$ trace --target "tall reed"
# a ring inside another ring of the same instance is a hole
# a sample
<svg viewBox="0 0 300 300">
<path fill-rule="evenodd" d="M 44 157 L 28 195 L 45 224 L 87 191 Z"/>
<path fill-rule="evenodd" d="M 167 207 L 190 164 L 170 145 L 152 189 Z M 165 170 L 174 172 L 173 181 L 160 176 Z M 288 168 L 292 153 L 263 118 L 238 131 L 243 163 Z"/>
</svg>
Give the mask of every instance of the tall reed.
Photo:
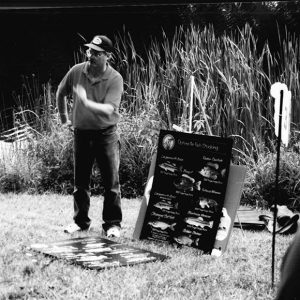
<svg viewBox="0 0 300 300">
<path fill-rule="evenodd" d="M 286 27 L 282 34 L 278 27 L 278 37 L 280 46 L 278 52 L 276 56 L 280 70 L 279 80 L 287 85 L 288 89 L 292 91 L 293 99 L 292 119 L 295 124 L 300 124 L 300 113 L 299 115 L 300 107 L 300 102 L 295 100 L 300 98 L 300 51 L 300 41 L 299 37 L 294 33 L 289 32 Z"/>
<path fill-rule="evenodd" d="M 194 102 L 193 128 L 194 132 L 207 133 L 207 129 L 204 125 L 204 114 L 214 135 L 233 137 L 237 156 L 252 157 L 256 151 L 263 150 L 265 144 L 274 138 L 273 119 L 273 100 L 269 95 L 270 86 L 274 82 L 279 80 L 288 71 L 280 70 L 278 61 L 270 51 L 267 41 L 260 51 L 256 47 L 257 39 L 252 32 L 251 27 L 247 24 L 242 28 L 219 36 L 215 35 L 213 26 L 208 26 L 201 30 L 193 25 L 186 29 L 179 27 L 171 40 L 163 32 L 161 41 L 153 39 L 144 60 L 137 54 L 131 36 L 118 39 L 118 47 L 119 67 L 128 85 L 124 99 L 124 107 L 130 108 L 130 112 L 137 115 L 142 111 L 150 111 L 158 109 L 159 117 L 168 129 L 174 124 L 186 127 L 188 114 L 189 77 L 194 76 L 198 92 Z M 291 48 L 289 53 L 282 54 L 291 60 Z M 293 74 L 294 81 L 298 74 Z"/>
<path fill-rule="evenodd" d="M 251 173 L 250 194 L 256 185 L 257 172 L 262 156 L 272 154 L 274 147 L 273 100 L 269 94 L 271 84 L 277 81 L 285 82 L 293 93 L 293 120 L 295 124 L 293 128 L 297 128 L 300 105 L 296 100 L 299 95 L 299 38 L 287 32 L 279 34 L 280 48 L 277 53 L 271 53 L 267 40 L 260 50 L 257 47 L 257 38 L 252 32 L 251 27 L 247 25 L 234 31 L 217 35 L 211 25 L 201 29 L 192 25 L 188 28 L 178 27 L 173 36 L 169 38 L 163 31 L 161 37 L 153 38 L 142 56 L 136 49 L 134 41 L 128 33 L 116 36 L 116 52 L 112 62 L 124 77 L 125 90 L 120 110 L 122 117 L 119 128 L 121 135 L 121 178 L 126 197 L 135 196 L 142 193 L 151 159 L 156 147 L 159 128 L 170 129 L 174 123 L 187 131 L 189 118 L 190 78 L 194 75 L 195 81 L 193 112 L 193 132 L 234 138 L 234 156 L 235 162 L 247 164 Z M 25 78 L 21 95 L 16 95 L 17 106 L 13 115 L 15 124 L 28 124 L 32 127 L 34 139 L 31 140 L 26 168 L 20 173 L 34 190 L 44 191 L 48 189 L 62 192 L 70 192 L 72 188 L 72 134 L 62 129 L 58 120 L 53 87 L 49 84 L 39 85 L 38 78 Z M 99 175 L 95 169 L 92 176 L 92 191 L 99 192 Z M 79 60 L 85 59 L 82 52 L 75 56 Z M 4 176 L 0 172 L 0 179 L 5 180 Z M 265 181 L 262 174 L 260 182 Z"/>
</svg>

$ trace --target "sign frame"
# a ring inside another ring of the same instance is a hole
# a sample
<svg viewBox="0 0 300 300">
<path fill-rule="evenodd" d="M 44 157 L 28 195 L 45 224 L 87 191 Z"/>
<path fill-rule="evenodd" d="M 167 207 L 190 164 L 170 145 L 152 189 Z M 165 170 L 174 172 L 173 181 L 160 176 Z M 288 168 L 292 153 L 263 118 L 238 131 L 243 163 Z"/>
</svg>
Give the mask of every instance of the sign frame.
<svg viewBox="0 0 300 300">
<path fill-rule="evenodd" d="M 153 182 L 150 194 L 149 201 L 139 239 L 147 239 L 194 247 L 199 249 L 206 253 L 211 253 L 222 215 L 230 164 L 232 146 L 233 142 L 231 138 L 225 138 L 166 130 L 160 130 Z M 209 166 L 212 172 L 212 178 L 204 176 Z M 190 180 L 190 188 L 183 185 Z"/>
</svg>

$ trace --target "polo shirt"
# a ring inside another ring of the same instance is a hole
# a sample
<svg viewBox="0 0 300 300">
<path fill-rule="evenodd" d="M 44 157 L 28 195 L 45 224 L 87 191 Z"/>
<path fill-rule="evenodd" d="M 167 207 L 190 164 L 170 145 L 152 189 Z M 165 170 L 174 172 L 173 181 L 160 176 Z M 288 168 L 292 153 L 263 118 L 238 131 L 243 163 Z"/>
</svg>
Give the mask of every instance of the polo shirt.
<svg viewBox="0 0 300 300">
<path fill-rule="evenodd" d="M 118 72 L 108 64 L 105 72 L 101 77 L 90 79 L 87 74 L 87 70 L 88 62 L 84 62 L 75 65 L 69 70 L 60 83 L 58 87 L 58 92 L 65 96 L 72 95 L 73 101 L 71 115 L 70 119 L 74 128 L 94 130 L 107 128 L 118 123 L 120 119 L 119 108 L 120 103 L 123 91 L 123 79 L 119 72 Z M 98 103 L 104 103 L 111 104 L 114 109 L 113 113 L 109 116 L 93 112 L 88 109 L 78 100 L 78 96 L 73 91 L 73 86 L 75 89 L 78 83 L 87 90 L 86 91 L 88 99 Z M 67 112 L 59 112 L 63 114 Z"/>
</svg>

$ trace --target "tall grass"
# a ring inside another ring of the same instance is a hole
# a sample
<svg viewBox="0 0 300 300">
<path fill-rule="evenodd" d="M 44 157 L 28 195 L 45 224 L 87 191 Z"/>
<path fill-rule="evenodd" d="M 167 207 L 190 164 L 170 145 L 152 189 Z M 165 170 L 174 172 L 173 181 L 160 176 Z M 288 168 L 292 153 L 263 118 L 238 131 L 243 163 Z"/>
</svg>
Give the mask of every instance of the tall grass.
<svg viewBox="0 0 300 300">
<path fill-rule="evenodd" d="M 293 100 L 299 99 L 300 93 L 300 76 L 299 72 L 300 62 L 300 42 L 299 38 L 296 34 L 289 32 L 286 28 L 282 34 L 278 28 L 278 34 L 279 42 L 280 46 L 278 50 L 278 64 L 280 68 L 280 80 L 286 84 L 289 90 L 291 90 L 293 96 Z M 300 120 L 299 110 L 300 108 L 300 101 L 293 101 L 292 117 L 294 124 L 299 124 Z"/>
<path fill-rule="evenodd" d="M 5 145 L 10 145 L 13 149 L 8 157 L 7 154 L 0 162 L 0 168 L 2 171 L 0 174 L 1 190 L 19 192 L 26 190 L 30 192 L 43 192 L 47 191 L 66 192 L 71 192 L 73 174 L 72 167 L 72 143 L 71 134 L 66 128 L 62 128 L 58 121 L 57 111 L 55 101 L 54 90 L 50 83 L 40 85 L 37 79 L 33 76 L 31 81 L 24 77 L 24 81 L 20 95 L 15 95 L 15 100 L 17 106 L 13 115 L 13 124 L 16 128 L 26 125 L 29 129 L 27 133 L 27 138 L 25 141 L 9 143 L 1 142 Z"/>
<path fill-rule="evenodd" d="M 233 162 L 246 164 L 250 172 L 247 194 L 254 186 L 261 156 L 268 155 L 274 151 L 275 140 L 273 120 L 273 100 L 269 94 L 271 84 L 277 81 L 285 82 L 293 93 L 293 131 L 299 124 L 295 111 L 299 111 L 299 104 L 296 100 L 299 94 L 299 38 L 286 31 L 284 35 L 278 33 L 280 48 L 275 54 L 271 52 L 267 42 L 258 50 L 257 45 L 257 38 L 248 24 L 232 32 L 216 35 L 212 25 L 200 30 L 192 25 L 188 28 L 178 27 L 173 36 L 169 38 L 163 31 L 161 37 L 153 38 L 142 56 L 135 48 L 135 43 L 130 34 L 125 32 L 116 36 L 116 52 L 112 62 L 124 77 L 125 90 L 121 106 L 122 117 L 119 128 L 121 135 L 122 148 L 121 155 L 121 179 L 126 196 L 136 196 L 142 193 L 151 159 L 156 147 L 157 136 L 160 128 L 171 129 L 174 123 L 187 131 L 189 115 L 189 102 L 191 92 L 190 79 L 194 75 L 195 81 L 193 113 L 193 132 L 234 138 Z M 43 191 L 50 189 L 61 192 L 70 192 L 72 184 L 72 134 L 62 129 L 58 121 L 54 96 L 55 88 L 49 84 L 38 86 L 36 77 L 24 79 L 23 94 L 16 96 L 19 104 L 14 114 L 15 124 L 29 123 L 34 131 L 28 163 L 31 169 L 30 177 L 34 183 L 33 189 Z M 101 176 L 95 168 L 91 181 L 92 191 L 96 193 L 101 192 Z M 297 141 L 297 135 L 293 134 L 294 140 Z"/>
<path fill-rule="evenodd" d="M 119 39 L 118 46 L 118 54 L 119 60 L 117 64 L 129 85 L 125 95 L 125 106 L 130 108 L 131 113 L 138 115 L 141 110 L 147 112 L 158 108 L 160 118 L 166 124 L 165 128 L 171 128 L 173 124 L 180 125 L 186 128 L 188 115 L 189 78 L 193 74 L 199 93 L 195 96 L 193 121 L 194 127 L 194 132 L 208 133 L 203 121 L 204 113 L 209 121 L 209 125 L 214 135 L 232 137 L 235 141 L 235 149 L 246 156 L 253 155 L 253 149 L 258 150 L 260 145 L 265 143 L 265 138 L 273 138 L 273 101 L 269 95 L 270 85 L 279 79 L 283 79 L 284 75 L 276 71 L 280 69 L 277 61 L 270 52 L 267 41 L 261 51 L 256 48 L 257 40 L 248 24 L 245 27 L 229 34 L 225 33 L 219 37 L 215 35 L 213 27 L 209 26 L 201 30 L 193 26 L 187 29 L 179 27 L 171 40 L 163 34 L 163 43 L 153 39 L 147 53 L 147 57 L 143 60 L 137 55 L 132 40 Z M 135 84 L 130 84 L 133 80 Z M 204 112 L 201 108 L 205 108 Z"/>
</svg>

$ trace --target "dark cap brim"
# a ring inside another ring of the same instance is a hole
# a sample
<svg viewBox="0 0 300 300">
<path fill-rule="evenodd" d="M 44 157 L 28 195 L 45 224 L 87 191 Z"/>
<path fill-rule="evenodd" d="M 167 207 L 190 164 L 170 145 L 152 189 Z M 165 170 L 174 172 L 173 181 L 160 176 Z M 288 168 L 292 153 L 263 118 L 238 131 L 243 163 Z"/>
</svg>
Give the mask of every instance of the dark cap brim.
<svg viewBox="0 0 300 300">
<path fill-rule="evenodd" d="M 104 49 L 91 43 L 88 44 L 83 44 L 87 47 L 88 47 L 97 51 L 108 51 Z"/>
</svg>

